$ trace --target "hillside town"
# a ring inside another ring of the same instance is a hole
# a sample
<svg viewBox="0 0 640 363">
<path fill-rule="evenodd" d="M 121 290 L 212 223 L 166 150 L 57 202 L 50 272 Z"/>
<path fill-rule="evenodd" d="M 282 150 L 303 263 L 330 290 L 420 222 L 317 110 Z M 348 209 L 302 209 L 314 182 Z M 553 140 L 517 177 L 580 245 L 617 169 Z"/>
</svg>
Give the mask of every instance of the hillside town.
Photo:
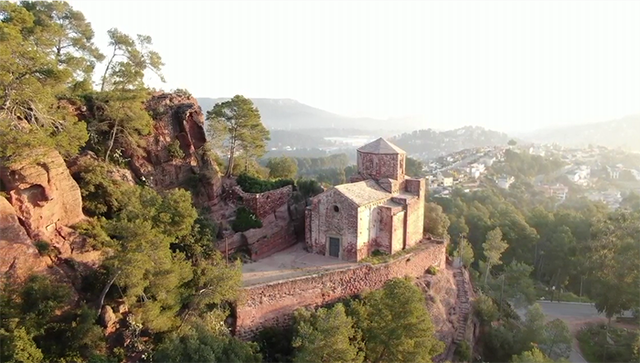
<svg viewBox="0 0 640 363">
<path fill-rule="evenodd" d="M 466 192 L 482 189 L 490 183 L 508 191 L 514 183 L 530 182 L 536 190 L 548 197 L 553 197 L 561 204 L 571 196 L 578 197 L 583 196 L 592 201 L 602 202 L 612 209 L 617 209 L 623 197 L 630 192 L 640 192 L 640 165 L 633 160 L 634 155 L 640 159 L 636 154 L 594 146 L 580 149 L 563 147 L 556 144 L 544 144 L 542 145 L 502 146 L 467 149 L 439 158 L 427 164 L 424 169 L 431 194 L 435 196 L 446 197 L 456 188 Z M 550 173 L 537 175 L 529 180 L 520 176 L 498 173 L 500 165 L 505 164 L 505 152 L 524 153 L 546 159 L 560 161 L 562 166 Z M 627 158 L 629 162 L 618 162 Z"/>
</svg>

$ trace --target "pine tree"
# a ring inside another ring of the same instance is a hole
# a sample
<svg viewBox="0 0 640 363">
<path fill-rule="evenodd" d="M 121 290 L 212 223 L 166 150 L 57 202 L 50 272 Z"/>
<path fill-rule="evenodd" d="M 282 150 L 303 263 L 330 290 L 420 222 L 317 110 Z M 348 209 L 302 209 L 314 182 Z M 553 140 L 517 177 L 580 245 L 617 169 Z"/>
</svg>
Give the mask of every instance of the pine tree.
<svg viewBox="0 0 640 363">
<path fill-rule="evenodd" d="M 363 356 L 359 350 L 360 343 L 351 318 L 347 317 L 344 306 L 339 303 L 330 309 L 321 308 L 314 312 L 304 309 L 297 310 L 295 314 L 295 329 L 293 345 L 296 350 L 294 362 L 305 363 L 321 363 L 344 362 L 359 363 L 363 361 Z"/>
<path fill-rule="evenodd" d="M 498 265 L 502 263 L 501 260 L 502 253 L 508 248 L 508 244 L 502 240 L 502 233 L 499 227 L 494 229 L 488 232 L 486 238 L 486 242 L 482 246 L 485 257 L 486 269 L 484 282 L 485 286 L 492 266 Z"/>
<path fill-rule="evenodd" d="M 261 157 L 266 151 L 266 143 L 269 139 L 269 131 L 263 126 L 258 109 L 254 106 L 252 101 L 240 95 L 236 95 L 230 100 L 216 104 L 213 109 L 207 112 L 206 118 L 209 123 L 208 133 L 211 141 L 218 149 L 223 148 L 228 150 L 228 165 L 225 175 L 229 177 L 232 173 L 236 155 L 241 152 L 247 154 L 252 157 Z"/>
</svg>

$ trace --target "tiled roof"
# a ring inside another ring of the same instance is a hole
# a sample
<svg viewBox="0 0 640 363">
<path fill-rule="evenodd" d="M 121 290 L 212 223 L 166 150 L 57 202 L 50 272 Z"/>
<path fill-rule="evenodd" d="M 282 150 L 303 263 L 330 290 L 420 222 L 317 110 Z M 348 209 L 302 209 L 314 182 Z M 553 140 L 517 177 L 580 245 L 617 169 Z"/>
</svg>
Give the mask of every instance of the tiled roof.
<svg viewBox="0 0 640 363">
<path fill-rule="evenodd" d="M 406 152 L 383 138 L 380 138 L 376 140 L 357 149 L 357 151 L 362 152 L 368 153 L 387 154 L 406 154 Z"/>
<path fill-rule="evenodd" d="M 383 189 L 373 180 L 369 179 L 364 181 L 339 185 L 335 187 L 336 190 L 355 203 L 359 206 L 389 198 L 393 195 L 387 192 Z"/>
</svg>

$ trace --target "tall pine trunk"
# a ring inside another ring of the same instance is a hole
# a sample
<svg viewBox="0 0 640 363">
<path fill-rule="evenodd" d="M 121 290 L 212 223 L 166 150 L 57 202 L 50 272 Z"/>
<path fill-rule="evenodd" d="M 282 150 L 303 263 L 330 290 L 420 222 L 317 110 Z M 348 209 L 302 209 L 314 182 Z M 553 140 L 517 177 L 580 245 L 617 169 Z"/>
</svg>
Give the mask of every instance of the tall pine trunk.
<svg viewBox="0 0 640 363">
<path fill-rule="evenodd" d="M 118 121 L 116 118 L 115 122 L 114 127 L 111 134 L 109 142 L 109 146 L 105 156 L 105 162 L 108 163 L 109 159 L 109 155 L 111 151 L 115 141 L 115 137 L 117 132 L 118 125 Z"/>
<path fill-rule="evenodd" d="M 225 175 L 225 176 L 230 177 L 232 174 L 235 158 L 235 145 L 231 144 L 233 145 L 230 147 L 229 156 L 229 160 L 226 174 Z"/>
<path fill-rule="evenodd" d="M 485 274 L 484 283 L 485 288 L 487 284 L 487 281 L 491 265 L 490 263 L 487 263 L 487 268 Z"/>
</svg>

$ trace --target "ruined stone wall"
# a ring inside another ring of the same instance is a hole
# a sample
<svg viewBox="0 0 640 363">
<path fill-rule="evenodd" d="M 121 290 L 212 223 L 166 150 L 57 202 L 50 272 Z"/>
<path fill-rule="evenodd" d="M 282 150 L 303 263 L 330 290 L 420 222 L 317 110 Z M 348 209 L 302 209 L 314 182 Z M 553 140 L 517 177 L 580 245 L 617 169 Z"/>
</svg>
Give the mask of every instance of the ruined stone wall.
<svg viewBox="0 0 640 363">
<path fill-rule="evenodd" d="M 405 155 L 401 154 L 375 154 L 358 152 L 357 157 L 357 163 L 358 173 L 365 176 L 365 178 L 369 178 L 377 180 L 385 178 L 400 180 L 404 177 L 404 162 Z"/>
<path fill-rule="evenodd" d="M 232 189 L 234 198 L 241 198 L 243 205 L 255 214 L 261 219 L 273 213 L 290 199 L 293 192 L 293 187 L 290 185 L 278 189 L 262 193 L 246 193 L 238 186 L 236 186 Z"/>
<path fill-rule="evenodd" d="M 251 258 L 255 261 L 269 256 L 275 253 L 283 250 L 291 246 L 296 243 L 296 237 L 293 224 L 290 223 L 270 234 L 268 234 L 258 240 L 254 243 L 249 245 L 251 253 Z"/>
<path fill-rule="evenodd" d="M 310 229 L 309 236 L 307 243 L 308 248 L 314 253 L 325 255 L 326 251 L 327 237 L 337 237 L 341 239 L 341 260 L 356 261 L 357 257 L 357 231 L 358 211 L 356 206 L 342 195 L 334 189 L 320 195 L 312 201 L 311 215 L 307 217 L 307 223 L 306 228 Z M 338 212 L 333 208 L 338 207 Z"/>
<path fill-rule="evenodd" d="M 334 302 L 342 298 L 357 295 L 366 290 L 373 290 L 381 288 L 389 279 L 407 276 L 418 277 L 424 275 L 429 266 L 445 267 L 446 259 L 446 243 L 441 244 L 426 241 L 413 252 L 385 264 L 376 265 L 360 264 L 350 268 L 330 271 L 314 275 L 248 287 L 243 290 L 243 299 L 237 308 L 236 335 L 243 339 L 251 339 L 260 330 L 269 326 L 285 326 L 289 323 L 294 310 L 301 307 L 311 306 L 315 307 Z"/>
</svg>

